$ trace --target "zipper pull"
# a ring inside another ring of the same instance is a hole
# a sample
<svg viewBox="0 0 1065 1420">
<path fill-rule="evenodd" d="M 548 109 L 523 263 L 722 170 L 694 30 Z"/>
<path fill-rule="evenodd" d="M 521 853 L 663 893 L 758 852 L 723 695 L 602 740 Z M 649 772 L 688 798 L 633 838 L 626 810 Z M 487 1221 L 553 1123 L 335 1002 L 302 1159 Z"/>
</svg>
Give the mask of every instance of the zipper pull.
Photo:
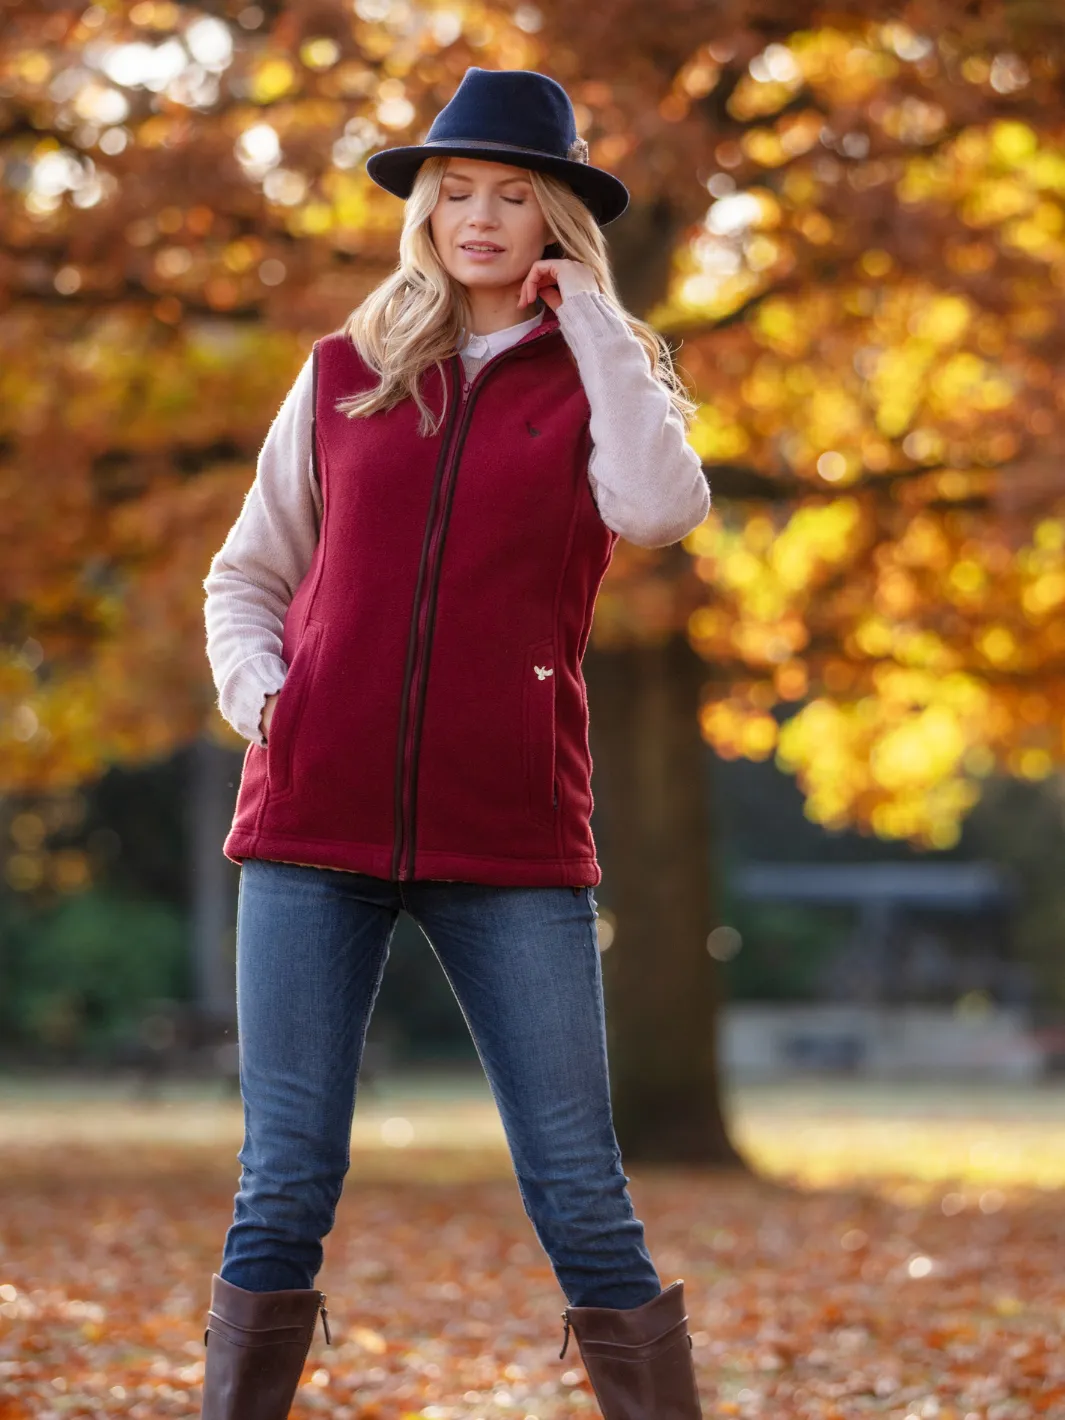
<svg viewBox="0 0 1065 1420">
<path fill-rule="evenodd" d="M 565 1333 L 563 1347 L 560 1353 L 559 1359 L 563 1359 L 567 1350 L 570 1337 L 570 1323 L 567 1309 L 560 1313 L 565 1324 Z"/>
<path fill-rule="evenodd" d="M 322 1294 L 322 1298 L 320 1306 L 320 1311 L 325 1337 L 328 1345 L 332 1345 L 331 1334 L 328 1319 L 328 1311 L 325 1305 L 325 1294 Z"/>
</svg>

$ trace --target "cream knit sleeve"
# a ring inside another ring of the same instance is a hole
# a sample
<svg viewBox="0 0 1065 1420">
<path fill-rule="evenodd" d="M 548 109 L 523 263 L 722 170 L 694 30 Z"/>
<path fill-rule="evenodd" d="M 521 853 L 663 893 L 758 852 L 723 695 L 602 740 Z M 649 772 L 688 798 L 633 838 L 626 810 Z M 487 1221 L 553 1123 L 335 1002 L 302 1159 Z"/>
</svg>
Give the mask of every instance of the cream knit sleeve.
<svg viewBox="0 0 1065 1420">
<path fill-rule="evenodd" d="M 668 546 L 684 537 L 705 519 L 711 506 L 710 491 L 699 456 L 688 442 L 683 421 L 672 405 L 667 388 L 653 375 L 646 352 L 625 321 L 600 292 L 581 291 L 565 299 L 556 310 L 560 326 L 576 360 L 590 408 L 591 453 L 588 474 L 593 495 L 604 523 L 629 541 L 644 547 Z"/>
<path fill-rule="evenodd" d="M 285 611 L 312 561 L 321 522 L 322 502 L 312 460 L 313 357 L 309 355 L 271 424 L 257 460 L 256 475 L 237 518 L 204 578 L 207 652 L 222 715 L 246 740 L 265 746 L 259 723 L 266 696 L 280 689 L 288 670 L 281 656 Z"/>
</svg>

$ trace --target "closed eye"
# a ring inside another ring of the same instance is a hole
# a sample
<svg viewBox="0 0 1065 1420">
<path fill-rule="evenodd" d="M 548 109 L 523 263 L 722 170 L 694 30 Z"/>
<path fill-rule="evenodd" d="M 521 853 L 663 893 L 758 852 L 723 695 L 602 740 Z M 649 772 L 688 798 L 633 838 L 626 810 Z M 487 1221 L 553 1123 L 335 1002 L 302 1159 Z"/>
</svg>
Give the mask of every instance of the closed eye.
<svg viewBox="0 0 1065 1420">
<path fill-rule="evenodd" d="M 455 201 L 464 200 L 470 194 L 456 194 L 454 195 L 449 195 L 447 201 Z M 503 201 L 516 205 L 524 205 L 525 199 L 514 199 L 503 197 Z"/>
</svg>

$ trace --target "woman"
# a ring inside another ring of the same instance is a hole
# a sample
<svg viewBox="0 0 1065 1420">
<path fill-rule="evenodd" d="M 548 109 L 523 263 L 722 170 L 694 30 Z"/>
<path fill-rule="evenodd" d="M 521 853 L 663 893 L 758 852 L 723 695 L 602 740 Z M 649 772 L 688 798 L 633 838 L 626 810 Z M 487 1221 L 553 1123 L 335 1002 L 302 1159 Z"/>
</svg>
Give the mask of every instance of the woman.
<svg viewBox="0 0 1065 1420">
<path fill-rule="evenodd" d="M 700 523 L 710 507 L 705 477 L 684 435 L 692 409 L 661 339 L 617 305 L 600 228 L 624 212 L 629 194 L 613 175 L 590 166 L 565 89 L 539 72 L 469 70 L 422 145 L 380 151 L 366 162 L 371 179 L 406 201 L 398 267 L 335 332 L 318 340 L 269 430 L 246 503 L 205 578 L 207 646 L 222 713 L 249 741 L 226 855 L 241 865 L 237 944 L 238 1019 L 245 1122 L 241 1180 L 209 1311 L 203 1414 L 209 1420 L 278 1420 L 287 1415 L 325 1298 L 313 1285 L 349 1163 L 349 1137 L 363 1043 L 398 912 L 405 908 L 428 936 L 466 1017 L 500 1111 L 525 1208 L 569 1303 L 565 1312 L 606 1420 L 686 1420 L 699 1414 L 681 1280 L 662 1290 L 629 1195 L 611 1118 L 596 911 L 586 693 L 580 669 L 598 589 L 620 534 L 647 547 L 671 544 Z"/>
</svg>

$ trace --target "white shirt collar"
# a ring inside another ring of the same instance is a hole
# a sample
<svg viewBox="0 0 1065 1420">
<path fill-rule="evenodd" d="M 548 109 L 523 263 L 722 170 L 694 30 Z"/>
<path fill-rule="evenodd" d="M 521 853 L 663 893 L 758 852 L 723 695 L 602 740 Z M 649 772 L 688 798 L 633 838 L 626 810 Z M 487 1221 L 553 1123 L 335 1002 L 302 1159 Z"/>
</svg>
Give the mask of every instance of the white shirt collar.
<svg viewBox="0 0 1065 1420">
<path fill-rule="evenodd" d="M 493 356 L 515 342 L 542 322 L 544 313 L 541 309 L 532 317 L 524 321 L 506 328 L 483 335 L 468 335 L 461 351 L 477 359 L 486 356 Z"/>
</svg>

